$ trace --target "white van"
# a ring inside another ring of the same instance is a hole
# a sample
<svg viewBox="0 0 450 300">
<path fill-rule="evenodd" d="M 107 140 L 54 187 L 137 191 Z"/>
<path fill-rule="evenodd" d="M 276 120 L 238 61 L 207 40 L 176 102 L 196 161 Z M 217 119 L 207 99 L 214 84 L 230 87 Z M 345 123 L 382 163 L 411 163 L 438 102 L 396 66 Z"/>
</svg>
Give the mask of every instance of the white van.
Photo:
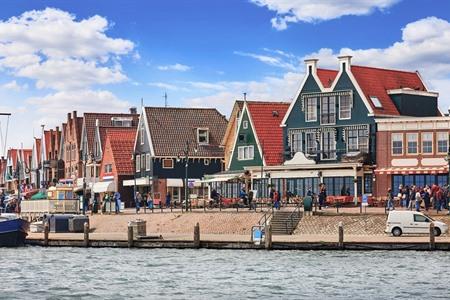
<svg viewBox="0 0 450 300">
<path fill-rule="evenodd" d="M 430 223 L 433 222 L 435 227 L 434 228 L 434 235 L 437 236 L 448 232 L 448 225 L 440 221 L 435 221 L 430 217 L 419 212 L 411 211 L 390 211 L 387 219 L 385 233 L 391 233 L 395 236 L 399 236 L 403 234 L 428 234 L 429 232 Z"/>
</svg>

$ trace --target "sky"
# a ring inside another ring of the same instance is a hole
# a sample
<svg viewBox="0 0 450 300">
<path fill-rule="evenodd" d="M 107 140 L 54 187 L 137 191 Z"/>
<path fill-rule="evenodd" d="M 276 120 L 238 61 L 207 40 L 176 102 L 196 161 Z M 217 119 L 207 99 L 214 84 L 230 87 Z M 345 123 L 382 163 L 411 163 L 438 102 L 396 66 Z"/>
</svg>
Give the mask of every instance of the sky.
<svg viewBox="0 0 450 300">
<path fill-rule="evenodd" d="M 446 112 L 450 105 L 450 1 L 438 0 L 194 0 L 187 1 L 163 0 L 64 0 L 56 1 L 34 0 L 25 1 L 2 0 L 0 14 L 0 111 L 13 113 L 8 124 L 6 118 L 0 118 L 1 140 L 0 155 L 5 145 L 5 130 L 9 125 L 6 147 L 32 147 L 33 136 L 40 136 L 41 123 L 48 129 L 59 125 L 66 120 L 68 112 L 127 112 L 131 106 L 164 106 L 164 93 L 170 107 L 215 107 L 223 114 L 228 116 L 236 99 L 242 99 L 245 91 L 248 100 L 292 101 L 304 76 L 304 58 L 317 58 L 319 67 L 337 69 L 337 55 L 353 55 L 352 64 L 414 71 L 418 70 L 430 90 L 439 92 L 440 108 Z"/>
</svg>

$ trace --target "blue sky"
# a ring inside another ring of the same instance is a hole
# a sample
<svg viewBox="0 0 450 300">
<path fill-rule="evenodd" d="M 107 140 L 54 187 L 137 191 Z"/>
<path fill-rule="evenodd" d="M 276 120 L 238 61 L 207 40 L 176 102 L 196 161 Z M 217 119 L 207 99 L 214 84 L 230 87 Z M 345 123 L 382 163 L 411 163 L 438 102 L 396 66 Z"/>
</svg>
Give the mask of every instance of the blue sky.
<svg viewBox="0 0 450 300">
<path fill-rule="evenodd" d="M 274 0 L 172 1 L 137 1 L 133 0 L 113 1 L 27 1 L 3 0 L 0 15 L 0 110 L 13 112 L 8 140 L 8 146 L 31 145 L 33 135 L 38 135 L 40 124 L 55 126 L 64 121 L 68 111 L 125 111 L 131 106 L 139 106 L 142 97 L 146 105 L 164 105 L 163 94 L 167 92 L 170 106 L 201 106 L 216 107 L 224 114 L 228 114 L 235 99 L 242 98 L 242 93 L 247 91 L 248 99 L 289 101 L 294 97 L 303 75 L 303 60 L 308 57 L 319 58 L 319 67 L 337 68 L 336 55 L 351 54 L 355 64 L 420 71 L 430 89 L 440 92 L 441 107 L 445 109 L 450 106 L 450 5 L 449 1 L 389 0 L 357 1 L 303 0 L 281 1 Z M 0 125 L 5 131 L 5 119 Z"/>
</svg>

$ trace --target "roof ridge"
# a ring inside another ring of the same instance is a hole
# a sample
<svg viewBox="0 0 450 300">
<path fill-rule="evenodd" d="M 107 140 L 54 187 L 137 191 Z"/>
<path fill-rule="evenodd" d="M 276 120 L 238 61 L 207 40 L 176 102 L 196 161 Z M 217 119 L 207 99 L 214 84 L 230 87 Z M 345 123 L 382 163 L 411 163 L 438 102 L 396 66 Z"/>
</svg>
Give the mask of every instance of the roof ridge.
<svg viewBox="0 0 450 300">
<path fill-rule="evenodd" d="M 251 100 L 246 102 L 249 102 L 247 103 L 256 104 L 289 104 L 292 102 L 284 101 L 271 101 L 255 100 Z"/>
<path fill-rule="evenodd" d="M 351 67 L 363 68 L 379 70 L 384 71 L 389 71 L 403 73 L 413 74 L 417 74 L 417 70 L 415 71 L 410 71 L 395 69 L 391 69 L 379 67 L 365 66 L 355 65 L 351 65 Z"/>
</svg>

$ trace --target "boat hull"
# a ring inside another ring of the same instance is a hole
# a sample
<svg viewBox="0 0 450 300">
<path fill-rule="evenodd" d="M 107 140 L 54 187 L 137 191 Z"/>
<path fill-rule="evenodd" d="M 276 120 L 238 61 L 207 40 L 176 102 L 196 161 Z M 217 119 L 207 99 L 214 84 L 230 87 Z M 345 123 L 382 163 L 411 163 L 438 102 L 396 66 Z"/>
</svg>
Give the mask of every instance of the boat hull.
<svg viewBox="0 0 450 300">
<path fill-rule="evenodd" d="M 8 220 L 0 222 L 0 247 L 12 247 L 24 245 L 25 240 L 27 235 L 27 231 L 29 230 L 29 223 L 22 219 L 11 219 L 13 220 Z"/>
</svg>

